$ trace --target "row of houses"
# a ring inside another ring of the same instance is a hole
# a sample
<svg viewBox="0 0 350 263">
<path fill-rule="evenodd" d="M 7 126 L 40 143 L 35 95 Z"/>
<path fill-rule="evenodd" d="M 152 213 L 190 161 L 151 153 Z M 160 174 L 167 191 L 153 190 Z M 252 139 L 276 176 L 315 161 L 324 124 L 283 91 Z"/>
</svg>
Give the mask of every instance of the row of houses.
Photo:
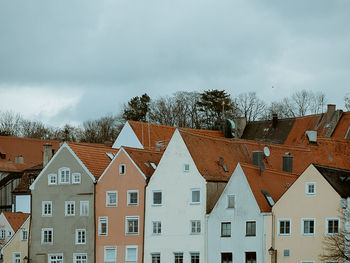
<svg viewBox="0 0 350 263">
<path fill-rule="evenodd" d="M 232 139 L 225 138 L 221 132 L 201 131 L 128 121 L 112 147 L 73 143 L 64 143 L 31 185 L 31 219 L 29 235 L 29 253 L 14 251 L 10 260 L 15 260 L 20 252 L 20 263 L 25 258 L 31 262 L 251 262 L 321 262 L 319 256 L 325 252 L 322 242 L 328 236 L 337 235 L 348 223 L 341 213 L 349 210 L 350 182 L 350 143 L 348 139 L 350 123 L 350 114 L 333 112 L 334 118 L 329 118 L 329 114 L 247 125 L 241 138 L 236 138 L 235 131 L 231 131 Z M 255 130 L 256 138 L 252 141 L 251 130 Z"/>
</svg>

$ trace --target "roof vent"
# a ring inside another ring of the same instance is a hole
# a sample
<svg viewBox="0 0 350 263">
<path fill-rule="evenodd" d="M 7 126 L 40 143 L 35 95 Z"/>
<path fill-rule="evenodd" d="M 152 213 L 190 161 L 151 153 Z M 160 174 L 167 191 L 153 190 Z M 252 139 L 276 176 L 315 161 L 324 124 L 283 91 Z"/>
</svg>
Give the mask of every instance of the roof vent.
<svg viewBox="0 0 350 263">
<path fill-rule="evenodd" d="M 307 130 L 306 133 L 306 135 L 308 139 L 310 144 L 312 144 L 316 145 L 317 143 L 317 131 L 311 130 Z"/>
<path fill-rule="evenodd" d="M 251 152 L 253 153 L 253 165 L 260 167 L 263 172 L 265 168 L 265 167 L 263 163 L 263 152 L 261 151 L 255 151 Z"/>
<path fill-rule="evenodd" d="M 227 172 L 228 172 L 227 166 L 226 166 L 224 162 L 224 158 L 222 157 L 220 157 L 219 160 L 219 166 L 221 169 L 222 167 L 224 171 Z"/>
<path fill-rule="evenodd" d="M 24 164 L 24 158 L 21 154 L 20 156 L 16 156 L 15 159 L 15 163 L 18 164 Z"/>
<path fill-rule="evenodd" d="M 2 159 L 6 159 L 6 154 L 5 153 L 1 153 L 0 151 L 0 158 Z"/>
<path fill-rule="evenodd" d="M 283 156 L 283 171 L 286 172 L 292 173 L 293 160 L 293 156 L 291 156 L 289 152 L 287 153 Z"/>
<path fill-rule="evenodd" d="M 114 158 L 114 154 L 109 152 L 106 152 L 106 155 L 112 160 Z"/>
</svg>

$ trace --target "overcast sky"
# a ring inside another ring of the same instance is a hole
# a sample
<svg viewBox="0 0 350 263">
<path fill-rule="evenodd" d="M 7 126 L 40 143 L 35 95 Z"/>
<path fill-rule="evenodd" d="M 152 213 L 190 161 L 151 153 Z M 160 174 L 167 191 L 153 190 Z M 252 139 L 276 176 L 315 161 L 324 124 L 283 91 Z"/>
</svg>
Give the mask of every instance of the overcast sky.
<svg viewBox="0 0 350 263">
<path fill-rule="evenodd" d="M 179 0 L 175 1 L 161 0 L 59 0 L 37 0 L 29 1 L 11 0 L 0 2 L 0 111 L 11 110 L 21 113 L 24 118 L 39 120 L 57 126 L 67 123 L 78 123 L 103 116 L 108 113 L 118 113 L 123 105 L 132 97 L 147 93 L 152 98 L 171 94 L 177 91 L 201 91 L 209 89 L 224 89 L 233 96 L 243 92 L 255 91 L 259 97 L 267 102 L 280 99 L 302 89 L 325 92 L 329 103 L 336 103 L 338 108 L 344 108 L 343 98 L 350 90 L 350 0 L 295 0 L 291 1 L 271 0 Z"/>
</svg>

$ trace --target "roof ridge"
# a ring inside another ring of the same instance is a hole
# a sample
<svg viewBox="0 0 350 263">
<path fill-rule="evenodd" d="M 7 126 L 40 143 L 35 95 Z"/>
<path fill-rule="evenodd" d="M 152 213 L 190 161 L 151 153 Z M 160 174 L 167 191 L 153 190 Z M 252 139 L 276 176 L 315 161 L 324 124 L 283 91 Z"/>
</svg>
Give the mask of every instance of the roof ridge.
<svg viewBox="0 0 350 263">
<path fill-rule="evenodd" d="M 26 137 L 10 136 L 0 136 L 0 139 L 9 139 L 7 138 L 14 139 L 22 140 L 31 141 L 47 141 L 58 142 L 59 144 L 60 140 L 48 139 L 46 139 L 32 138 Z"/>
<path fill-rule="evenodd" d="M 271 168 L 268 168 L 266 166 L 264 172 L 268 171 L 269 172 L 280 175 L 281 176 L 295 178 L 299 176 L 298 174 L 294 173 L 290 173 L 275 169 Z M 241 165 L 246 167 L 249 168 L 253 168 L 260 169 L 259 167 L 249 163 L 241 162 L 240 163 Z"/>
<path fill-rule="evenodd" d="M 108 149 L 112 149 L 116 150 L 116 148 L 109 147 L 104 145 L 105 144 L 99 144 L 101 145 L 92 143 L 90 144 L 91 143 L 75 142 L 65 142 L 69 145 L 82 146 L 82 147 L 95 148 Z"/>
<path fill-rule="evenodd" d="M 120 147 L 123 148 L 126 150 L 136 151 L 140 152 L 149 153 L 162 154 L 162 152 L 154 150 L 143 149 L 131 147 L 123 146 Z"/>
</svg>

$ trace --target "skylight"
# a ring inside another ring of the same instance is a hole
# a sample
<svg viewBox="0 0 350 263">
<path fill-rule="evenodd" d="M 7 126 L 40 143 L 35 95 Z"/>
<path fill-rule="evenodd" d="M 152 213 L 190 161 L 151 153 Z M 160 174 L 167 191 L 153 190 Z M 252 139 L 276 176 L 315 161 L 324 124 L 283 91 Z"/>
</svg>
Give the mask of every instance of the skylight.
<svg viewBox="0 0 350 263">
<path fill-rule="evenodd" d="M 114 154 L 112 153 L 106 152 L 106 155 L 112 160 L 114 158 Z"/>
<path fill-rule="evenodd" d="M 264 190 L 261 190 L 262 193 L 265 197 L 271 207 L 275 204 L 274 200 L 273 200 L 268 191 Z"/>
<path fill-rule="evenodd" d="M 153 162 L 149 162 L 153 169 L 156 169 L 157 167 L 155 163 Z"/>
</svg>

